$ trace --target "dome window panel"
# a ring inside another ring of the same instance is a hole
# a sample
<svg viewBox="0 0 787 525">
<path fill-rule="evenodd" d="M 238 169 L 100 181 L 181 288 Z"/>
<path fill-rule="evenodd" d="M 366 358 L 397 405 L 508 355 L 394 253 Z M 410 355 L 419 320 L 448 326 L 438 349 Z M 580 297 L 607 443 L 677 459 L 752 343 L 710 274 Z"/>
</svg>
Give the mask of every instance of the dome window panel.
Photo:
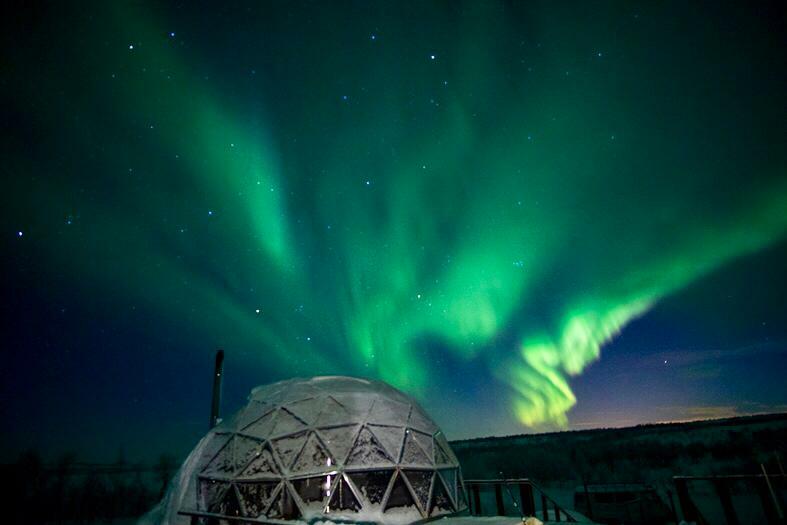
<svg viewBox="0 0 787 525">
<path fill-rule="evenodd" d="M 253 421 L 248 425 L 241 428 L 243 433 L 262 439 L 267 439 L 270 435 L 274 425 L 276 412 L 274 411 L 270 411 Z"/>
<path fill-rule="evenodd" d="M 409 426 L 431 436 L 434 432 L 438 430 L 436 426 L 422 411 L 419 407 L 413 406 L 408 423 Z"/>
<path fill-rule="evenodd" d="M 360 422 L 365 421 L 369 413 L 376 396 L 364 395 L 360 395 L 354 392 L 345 392 L 343 393 L 332 393 L 332 397 L 349 413 L 352 422 Z"/>
<path fill-rule="evenodd" d="M 359 429 L 359 425 L 351 425 L 339 427 L 319 429 L 318 432 L 326 446 L 327 446 L 332 456 L 338 464 L 343 464 L 358 434 Z"/>
<path fill-rule="evenodd" d="M 374 402 L 368 420 L 369 423 L 377 424 L 405 426 L 409 418 L 411 406 L 410 404 L 382 397 L 378 397 Z"/>
<path fill-rule="evenodd" d="M 434 481 L 431 501 L 429 511 L 429 516 L 436 516 L 455 512 L 452 503 L 445 486 L 439 476 L 437 476 Z"/>
<path fill-rule="evenodd" d="M 414 440 L 425 453 L 428 458 L 434 458 L 434 446 L 432 434 L 428 434 L 411 429 L 408 428 L 410 437 Z M 430 459 L 429 463 L 432 464 L 432 459 Z"/>
<path fill-rule="evenodd" d="M 239 482 L 235 485 L 241 500 L 244 516 L 254 518 L 262 515 L 270 502 L 279 483 L 272 480 L 272 482 Z"/>
<path fill-rule="evenodd" d="M 430 470 L 408 470 L 403 471 L 405 476 L 409 482 L 418 503 L 422 511 L 426 514 L 428 510 L 429 497 L 431 492 L 432 484 L 434 473 Z"/>
<path fill-rule="evenodd" d="M 308 435 L 307 431 L 302 433 L 279 439 L 274 441 L 273 447 L 277 454 L 281 464 L 285 469 L 289 469 L 295 458 L 301 450 L 306 441 Z"/>
<path fill-rule="evenodd" d="M 361 429 L 353 447 L 348 456 L 346 463 L 347 465 L 364 466 L 374 466 L 393 463 L 391 459 L 382 445 L 372 433 L 369 429 L 365 427 Z"/>
<path fill-rule="evenodd" d="M 401 508 L 415 508 L 416 504 L 413 496 L 406 484 L 401 474 L 397 474 L 386 502 L 384 512 L 388 513 L 390 509 Z"/>
<path fill-rule="evenodd" d="M 353 418 L 346 408 L 341 404 L 332 396 L 326 396 L 319 415 L 315 423 L 315 426 L 330 426 L 340 424 L 344 424 L 352 422 Z"/>
<path fill-rule="evenodd" d="M 364 501 L 364 506 L 368 503 L 375 504 L 379 504 L 383 501 L 394 470 L 380 470 L 378 471 L 354 472 L 348 474 L 349 479 L 353 482 Z"/>
<path fill-rule="evenodd" d="M 350 485 L 343 476 L 340 476 L 331 492 L 330 499 L 326 510 L 328 513 L 335 512 L 356 512 L 360 511 L 362 507 Z"/>
<path fill-rule="evenodd" d="M 281 436 L 297 432 L 306 428 L 306 424 L 290 412 L 283 408 L 278 411 L 276 418 L 275 425 L 271 435 L 273 437 Z"/>
<path fill-rule="evenodd" d="M 286 485 L 282 484 L 280 490 L 278 490 L 266 512 L 267 517 L 273 519 L 294 520 L 299 519 L 302 515 L 292 495 Z"/>
<path fill-rule="evenodd" d="M 456 488 L 457 486 L 456 469 L 440 469 L 439 473 L 448 491 L 449 496 L 451 497 L 452 501 L 457 502 L 457 492 Z"/>
<path fill-rule="evenodd" d="M 224 495 L 230 486 L 229 482 L 222 482 L 209 479 L 201 479 L 199 483 L 198 508 L 205 511 L 212 512 L 216 512 L 220 507 Z"/>
<path fill-rule="evenodd" d="M 260 415 L 270 413 L 273 411 L 274 407 L 262 401 L 252 400 L 247 406 L 246 408 L 240 411 L 236 419 L 232 423 L 235 428 L 243 428 L 248 426 L 256 420 L 260 419 Z"/>
<path fill-rule="evenodd" d="M 256 456 L 245 468 L 241 473 L 239 477 L 248 477 L 253 478 L 269 476 L 277 477 L 281 474 L 269 446 L 265 445 L 258 451 Z"/>
<path fill-rule="evenodd" d="M 401 427 L 376 425 L 370 425 L 366 426 L 383 445 L 388 454 L 395 462 L 399 460 L 405 433 L 405 429 Z"/>
<path fill-rule="evenodd" d="M 324 509 L 330 490 L 330 476 L 321 476 L 295 480 L 291 481 L 294 488 L 304 505 L 304 510 L 311 513 L 320 512 Z"/>
<path fill-rule="evenodd" d="M 324 400 L 322 397 L 316 397 L 295 402 L 287 405 L 287 410 L 299 419 L 309 425 L 314 424 L 321 410 Z"/>
<path fill-rule="evenodd" d="M 402 464 L 409 465 L 430 466 L 434 463 L 417 442 L 414 436 L 414 432 L 410 431 L 406 433 L 404 447 L 401 460 Z"/>
<path fill-rule="evenodd" d="M 292 473 L 298 473 L 319 471 L 330 470 L 335 463 L 328 454 L 315 433 L 310 433 L 307 440 L 291 469 Z"/>
</svg>

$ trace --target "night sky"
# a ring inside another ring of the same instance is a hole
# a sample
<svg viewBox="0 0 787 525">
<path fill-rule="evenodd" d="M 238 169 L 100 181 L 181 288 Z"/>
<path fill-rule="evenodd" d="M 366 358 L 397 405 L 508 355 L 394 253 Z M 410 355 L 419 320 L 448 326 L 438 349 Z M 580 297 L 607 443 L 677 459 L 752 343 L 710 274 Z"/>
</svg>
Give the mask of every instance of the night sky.
<svg viewBox="0 0 787 525">
<path fill-rule="evenodd" d="M 213 354 L 218 347 L 227 351 L 224 409 L 237 410 L 252 386 L 295 376 L 338 374 L 379 378 L 416 396 L 451 438 L 615 426 L 787 410 L 787 89 L 784 3 L 588 2 L 267 2 L 233 5 L 84 2 L 4 7 L 0 75 L 2 142 L 2 365 L 0 369 L 0 459 L 9 460 L 31 446 L 49 458 L 70 450 L 87 459 L 140 458 L 186 453 L 207 429 Z"/>
</svg>

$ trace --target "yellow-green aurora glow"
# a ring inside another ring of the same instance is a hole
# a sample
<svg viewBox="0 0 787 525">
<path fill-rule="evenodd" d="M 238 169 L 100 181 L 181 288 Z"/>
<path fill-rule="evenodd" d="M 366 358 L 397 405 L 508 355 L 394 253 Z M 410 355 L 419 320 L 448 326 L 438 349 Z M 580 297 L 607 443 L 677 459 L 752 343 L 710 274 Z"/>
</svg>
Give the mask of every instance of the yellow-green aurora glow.
<svg viewBox="0 0 787 525">
<path fill-rule="evenodd" d="M 46 282 L 66 283 L 79 293 L 104 297 L 123 317 L 132 305 L 159 320 L 147 326 L 156 351 L 179 356 L 225 346 L 243 366 L 272 378 L 329 373 L 374 376 L 423 398 L 443 368 L 436 351 L 506 387 L 508 412 L 524 426 L 565 426 L 576 399 L 571 380 L 602 356 L 605 344 L 664 299 L 735 260 L 783 241 L 787 229 L 785 163 L 782 92 L 765 74 L 780 65 L 748 62 L 755 51 L 733 51 L 759 19 L 743 17 L 741 33 L 727 42 L 711 21 L 704 30 L 679 25 L 706 15 L 686 11 L 665 34 L 659 26 L 674 17 L 653 7 L 577 10 L 571 16 L 548 4 L 511 7 L 503 3 L 354 5 L 346 10 L 317 5 L 288 8 L 273 2 L 215 16 L 126 6 L 98 4 L 92 16 L 69 12 L 35 31 L 74 35 L 66 45 L 37 46 L 15 64 L 15 80 L 4 88 L 30 124 L 29 137 L 11 141 L 5 174 L 19 179 L 6 210 L 27 218 L 19 227 L 35 258 L 48 261 Z M 760 31 L 746 41 L 752 50 L 779 47 Z M 40 71 L 19 65 L 40 62 Z"/>
</svg>

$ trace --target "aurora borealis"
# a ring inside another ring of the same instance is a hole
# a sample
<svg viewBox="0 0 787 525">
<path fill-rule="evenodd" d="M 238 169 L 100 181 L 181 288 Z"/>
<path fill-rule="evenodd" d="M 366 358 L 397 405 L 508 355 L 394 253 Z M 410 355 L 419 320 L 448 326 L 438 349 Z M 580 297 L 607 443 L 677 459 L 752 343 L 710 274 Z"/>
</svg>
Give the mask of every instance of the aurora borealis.
<svg viewBox="0 0 787 525">
<path fill-rule="evenodd" d="M 23 8 L 5 20 L 3 81 L 3 230 L 5 350 L 16 349 L 1 377 L 9 448 L 31 441 L 45 447 L 65 427 L 103 437 L 65 438 L 69 446 L 115 451 L 119 443 L 133 450 L 155 429 L 159 448 L 176 443 L 185 450 L 205 430 L 211 354 L 220 346 L 228 352 L 227 404 L 234 409 L 252 385 L 300 375 L 339 374 L 379 378 L 420 398 L 451 438 L 572 427 L 591 420 L 598 426 L 783 409 L 787 404 L 784 305 L 787 220 L 784 7 L 660 4 L 313 2 L 161 6 L 114 3 Z"/>
</svg>

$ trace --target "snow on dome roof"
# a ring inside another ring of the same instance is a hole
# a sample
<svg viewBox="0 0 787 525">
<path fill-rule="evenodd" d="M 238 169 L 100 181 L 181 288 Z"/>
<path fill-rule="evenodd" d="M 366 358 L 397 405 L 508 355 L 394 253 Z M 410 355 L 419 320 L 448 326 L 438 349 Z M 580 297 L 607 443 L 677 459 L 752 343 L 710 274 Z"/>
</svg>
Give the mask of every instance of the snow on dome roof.
<svg viewBox="0 0 787 525">
<path fill-rule="evenodd" d="M 382 382 L 339 376 L 329 376 L 284 381 L 254 388 L 245 407 L 209 432 L 187 458 L 161 506 L 161 517 L 147 522 L 166 524 L 189 524 L 192 517 L 242 517 L 244 523 L 269 523 L 282 520 L 343 520 L 385 523 L 407 523 L 433 516 L 452 514 L 467 508 L 459 464 L 442 432 L 412 398 Z"/>
</svg>

